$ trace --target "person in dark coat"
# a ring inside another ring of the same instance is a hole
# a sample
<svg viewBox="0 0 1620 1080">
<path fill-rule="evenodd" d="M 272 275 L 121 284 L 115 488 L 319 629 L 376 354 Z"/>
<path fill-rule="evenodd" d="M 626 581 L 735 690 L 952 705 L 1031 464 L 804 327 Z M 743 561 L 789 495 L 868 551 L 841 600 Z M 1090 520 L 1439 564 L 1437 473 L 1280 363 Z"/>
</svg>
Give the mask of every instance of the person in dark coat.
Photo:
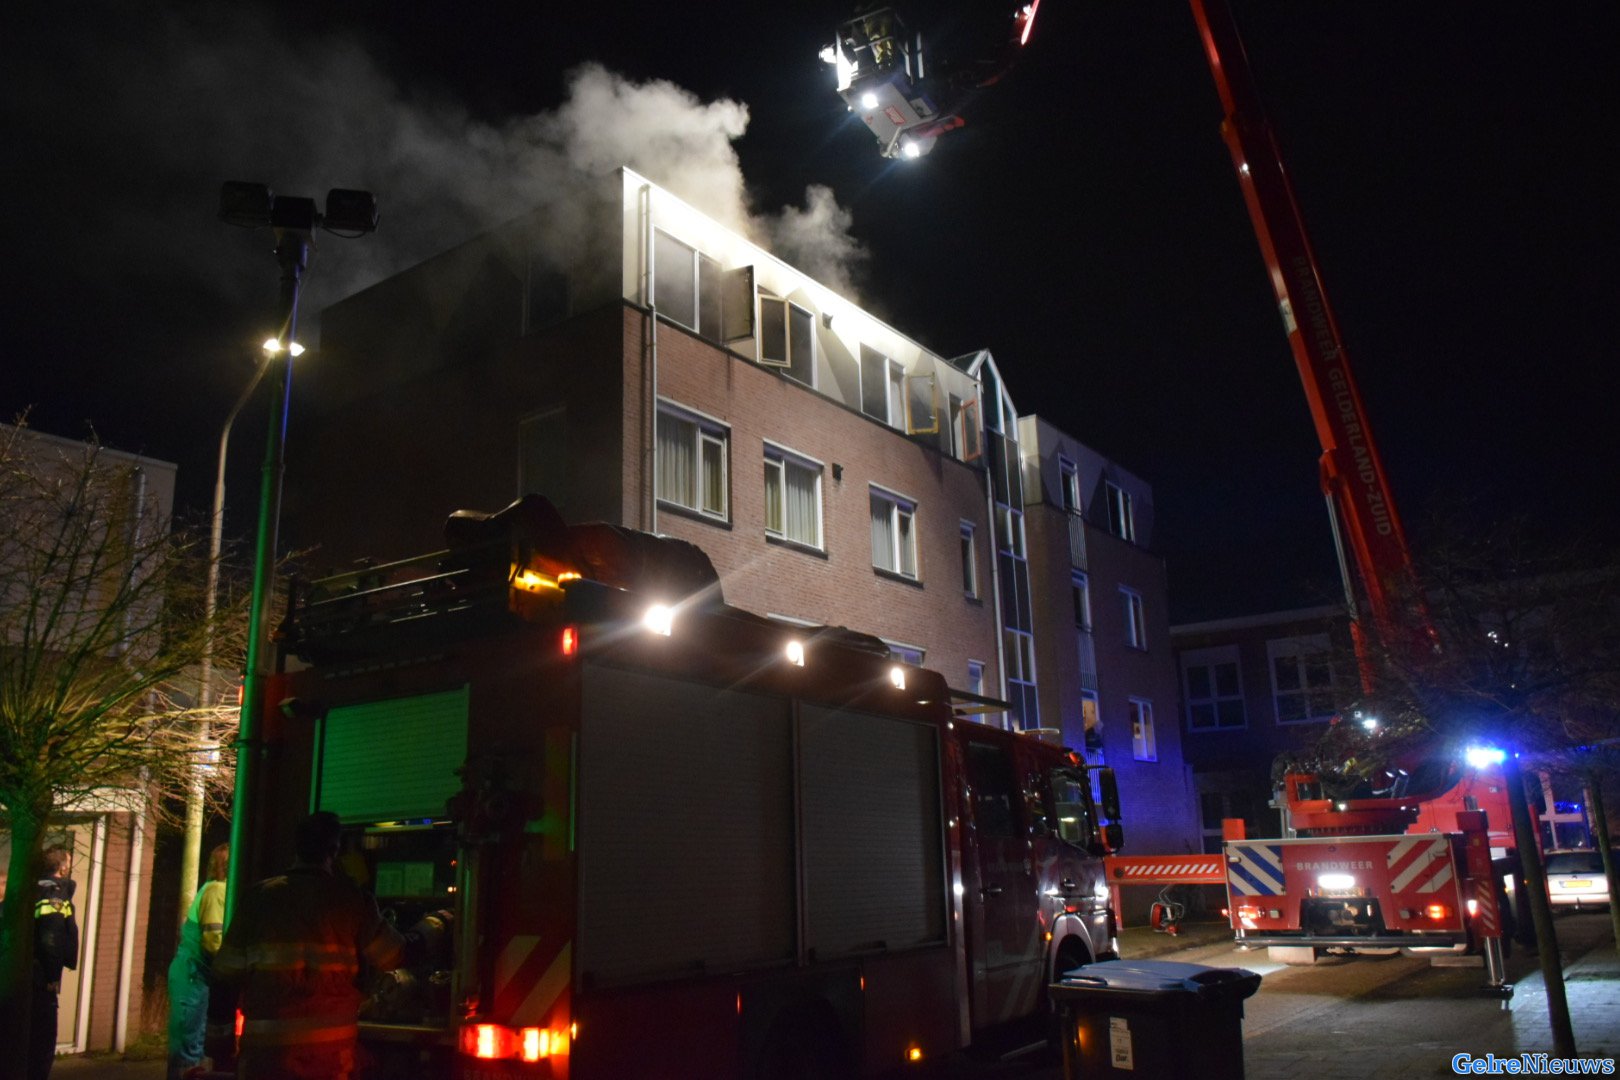
<svg viewBox="0 0 1620 1080">
<path fill-rule="evenodd" d="M 37 884 L 34 912 L 34 949 L 32 975 L 32 1002 L 28 1060 L 30 1080 L 47 1080 L 53 1066 L 57 1041 L 59 992 L 64 970 L 76 970 L 79 950 L 79 929 L 73 902 L 77 884 L 70 878 L 71 854 L 66 847 L 52 846 L 43 853 L 45 875 Z"/>
<path fill-rule="evenodd" d="M 286 873 L 258 882 L 240 900 L 212 966 L 215 988 L 236 991 L 243 1016 L 237 1074 L 241 1080 L 257 1080 L 264 1077 L 345 1080 L 355 1073 L 361 969 L 394 970 L 442 940 L 450 914 L 443 911 L 427 918 L 409 933 L 402 934 L 382 917 L 373 898 L 336 869 L 343 834 L 337 815 L 320 811 L 301 822 L 296 835 L 297 861 Z"/>
</svg>

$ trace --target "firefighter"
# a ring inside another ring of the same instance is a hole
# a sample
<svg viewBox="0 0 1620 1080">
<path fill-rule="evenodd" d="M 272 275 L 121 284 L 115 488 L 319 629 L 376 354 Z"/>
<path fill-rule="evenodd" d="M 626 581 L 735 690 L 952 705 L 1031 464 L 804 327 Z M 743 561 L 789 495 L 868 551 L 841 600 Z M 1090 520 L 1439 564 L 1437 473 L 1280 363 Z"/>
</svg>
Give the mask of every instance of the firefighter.
<svg viewBox="0 0 1620 1080">
<path fill-rule="evenodd" d="M 229 859 L 229 844 L 219 844 L 210 854 L 207 866 L 208 878 L 197 893 L 180 931 L 180 943 L 168 972 L 169 1007 L 167 1080 L 178 1080 L 189 1071 L 199 1070 L 203 1059 L 209 997 L 209 974 L 212 962 L 221 945 L 224 919 L 226 882 Z"/>
<path fill-rule="evenodd" d="M 34 914 L 34 951 L 32 973 L 32 1005 L 27 1074 L 31 1080 L 46 1080 L 53 1066 L 57 1039 L 59 991 L 64 969 L 76 970 L 79 945 L 79 931 L 73 904 L 76 883 L 69 877 L 72 856 L 67 848 L 52 845 L 43 854 L 45 876 L 38 883 Z"/>
<path fill-rule="evenodd" d="M 296 834 L 297 862 L 284 874 L 259 882 L 240 900 L 214 964 L 215 985 L 236 989 L 243 1018 L 237 1076 L 242 1080 L 289 1077 L 346 1080 L 356 1072 L 357 1018 L 362 999 L 358 981 L 363 965 L 381 971 L 395 970 L 438 944 L 451 917 L 448 911 L 429 916 L 404 935 L 381 917 L 374 899 L 336 869 L 342 839 L 339 818 L 321 811 L 301 821 Z"/>
</svg>

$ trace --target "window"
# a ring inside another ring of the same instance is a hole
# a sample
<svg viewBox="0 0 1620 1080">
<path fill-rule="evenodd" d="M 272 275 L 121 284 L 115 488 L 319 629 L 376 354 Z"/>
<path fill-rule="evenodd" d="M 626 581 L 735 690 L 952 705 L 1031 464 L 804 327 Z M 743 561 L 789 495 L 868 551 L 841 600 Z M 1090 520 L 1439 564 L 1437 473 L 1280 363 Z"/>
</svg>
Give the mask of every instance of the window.
<svg viewBox="0 0 1620 1080">
<path fill-rule="evenodd" d="M 1137 760 L 1150 761 L 1157 760 L 1152 708 L 1151 702 L 1131 697 L 1128 701 L 1128 715 L 1131 727 L 1133 755 Z"/>
<path fill-rule="evenodd" d="M 727 450 L 728 431 L 721 425 L 661 403 L 657 419 L 657 452 L 656 487 L 658 500 L 724 521 L 728 514 Z"/>
<path fill-rule="evenodd" d="M 1203 731 L 1241 729 L 1247 726 L 1240 680 L 1237 645 L 1186 651 L 1181 658 L 1184 695 L 1187 705 L 1189 731 Z"/>
<path fill-rule="evenodd" d="M 1329 643 L 1325 633 L 1286 639 L 1275 639 L 1267 642 L 1268 658 L 1271 670 L 1277 721 L 1282 724 L 1327 720 L 1334 714 L 1333 673 L 1328 657 Z"/>
<path fill-rule="evenodd" d="M 965 401 L 952 394 L 949 399 L 950 420 L 953 440 L 952 450 L 961 461 L 974 461 L 982 455 L 982 436 L 978 417 L 979 413 L 977 400 Z"/>
<path fill-rule="evenodd" d="M 805 385 L 814 386 L 814 340 L 813 317 L 809 311 L 784 299 L 760 296 L 760 363 L 784 368 L 786 374 Z"/>
<path fill-rule="evenodd" d="M 1058 825 L 1057 831 L 1060 838 L 1070 843 L 1084 846 L 1092 840 L 1092 825 L 1086 781 L 1076 774 L 1065 771 L 1056 771 L 1051 774 L 1051 784 Z"/>
<path fill-rule="evenodd" d="M 985 666 L 982 661 L 970 660 L 967 665 L 967 692 L 983 697 L 985 693 L 984 686 L 984 676 Z"/>
<path fill-rule="evenodd" d="M 1100 752 L 1102 748 L 1102 729 L 1098 696 L 1096 692 L 1091 690 L 1081 690 L 1081 708 L 1085 749 L 1089 752 Z"/>
<path fill-rule="evenodd" d="M 1079 571 L 1071 571 L 1071 590 L 1075 623 L 1077 629 L 1088 632 L 1092 629 L 1088 576 L 1084 573 Z"/>
<path fill-rule="evenodd" d="M 891 659 L 903 663 L 914 666 L 922 666 L 925 660 L 926 650 L 921 647 L 893 641 L 886 639 L 881 639 L 889 649 Z"/>
<path fill-rule="evenodd" d="M 657 311 L 668 318 L 711 339 L 719 340 L 722 334 L 721 317 L 721 274 L 718 262 L 659 230 L 654 231 L 654 294 Z"/>
<path fill-rule="evenodd" d="M 861 359 L 862 410 L 868 415 L 892 426 L 903 427 L 905 420 L 905 400 L 904 371 L 899 363 L 868 347 L 861 346 Z"/>
<path fill-rule="evenodd" d="M 1145 616 L 1142 596 L 1134 590 L 1121 587 L 1120 592 L 1122 600 L 1125 625 L 1124 641 L 1127 646 L 1145 650 L 1147 646 L 1145 627 Z"/>
<path fill-rule="evenodd" d="M 1110 531 L 1115 535 L 1125 540 L 1134 542 L 1136 538 L 1133 507 L 1131 494 L 1113 482 L 1106 482 L 1106 488 Z"/>
<path fill-rule="evenodd" d="M 764 461 L 765 527 L 767 534 L 817 549 L 822 548 L 821 464 L 766 444 Z"/>
<path fill-rule="evenodd" d="M 963 581 L 963 590 L 966 597 L 975 598 L 979 595 L 977 575 L 977 568 L 974 535 L 974 527 L 972 523 L 963 521 L 960 528 L 960 547 Z"/>
<path fill-rule="evenodd" d="M 1004 632 L 1003 647 L 1009 702 L 1013 706 L 1012 714 L 1015 730 L 1025 730 L 1039 726 L 1039 712 L 1036 694 L 1036 672 L 1033 634 L 1021 630 L 1009 629 Z"/>
<path fill-rule="evenodd" d="M 915 530 L 915 503 L 873 487 L 870 496 L 872 550 L 873 565 L 879 569 L 911 579 L 918 578 L 917 548 Z"/>
<path fill-rule="evenodd" d="M 1081 511 L 1079 479 L 1077 466 L 1072 461 L 1059 457 L 1059 498 L 1062 509 L 1077 516 Z"/>
<path fill-rule="evenodd" d="M 1018 834 L 1014 805 L 1015 785 L 1012 763 L 1005 751 L 994 745 L 972 742 L 967 746 L 966 765 L 975 825 L 979 836 L 1013 838 Z"/>
</svg>

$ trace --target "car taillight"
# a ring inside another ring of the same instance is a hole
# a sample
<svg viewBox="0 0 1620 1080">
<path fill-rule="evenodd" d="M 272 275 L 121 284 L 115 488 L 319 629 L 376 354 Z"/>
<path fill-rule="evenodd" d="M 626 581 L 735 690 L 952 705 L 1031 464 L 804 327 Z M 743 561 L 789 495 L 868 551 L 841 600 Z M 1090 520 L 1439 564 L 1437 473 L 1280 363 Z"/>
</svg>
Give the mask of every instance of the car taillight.
<svg viewBox="0 0 1620 1080">
<path fill-rule="evenodd" d="M 1430 920 L 1437 921 L 1441 921 L 1447 918 L 1449 914 L 1449 910 L 1445 905 L 1436 903 L 1428 905 L 1425 909 L 1425 913 Z"/>
<path fill-rule="evenodd" d="M 517 1029 L 497 1024 L 481 1023 L 466 1025 L 461 1030 L 460 1044 L 463 1055 L 485 1060 L 517 1059 L 527 1062 L 535 1062 L 569 1053 L 570 1030 L 533 1027 Z"/>
</svg>

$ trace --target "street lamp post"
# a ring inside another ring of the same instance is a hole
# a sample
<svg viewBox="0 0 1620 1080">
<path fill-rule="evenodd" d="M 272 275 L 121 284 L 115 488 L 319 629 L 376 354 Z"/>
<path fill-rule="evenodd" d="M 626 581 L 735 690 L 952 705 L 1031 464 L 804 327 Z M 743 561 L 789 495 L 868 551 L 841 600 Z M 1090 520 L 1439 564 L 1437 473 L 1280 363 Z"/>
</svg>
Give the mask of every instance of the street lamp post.
<svg viewBox="0 0 1620 1080">
<path fill-rule="evenodd" d="M 268 666 L 266 653 L 268 602 L 274 575 L 293 358 L 303 351 L 296 339 L 298 308 L 303 275 L 313 246 L 313 230 L 320 226 L 340 236 L 362 236 L 375 230 L 377 224 L 376 199 L 371 193 L 336 188 L 328 193 L 325 214 L 319 212 L 312 198 L 275 196 L 266 185 L 228 181 L 221 190 L 220 217 L 228 223 L 251 228 L 271 227 L 276 235 L 275 255 L 281 270 L 277 336 L 264 344 L 267 353 L 286 356 L 272 409 L 263 462 L 251 592 L 243 696 L 239 722 L 226 920 L 227 924 L 246 883 L 246 869 L 252 860 L 244 802 L 256 780 L 263 709 L 262 682 Z"/>
<path fill-rule="evenodd" d="M 258 360 L 253 374 L 227 415 L 220 434 L 215 482 L 210 519 L 210 547 L 204 602 L 205 608 L 204 649 L 200 670 L 197 704 L 205 718 L 199 721 L 197 735 L 198 759 L 194 764 L 191 784 L 187 792 L 178 917 L 183 919 L 195 896 L 200 859 L 204 804 L 204 774 L 209 765 L 201 756 L 209 744 L 210 726 L 205 712 L 214 704 L 213 672 L 220 565 L 222 550 L 226 468 L 229 440 L 235 421 L 268 370 L 274 354 L 266 352 Z"/>
</svg>

